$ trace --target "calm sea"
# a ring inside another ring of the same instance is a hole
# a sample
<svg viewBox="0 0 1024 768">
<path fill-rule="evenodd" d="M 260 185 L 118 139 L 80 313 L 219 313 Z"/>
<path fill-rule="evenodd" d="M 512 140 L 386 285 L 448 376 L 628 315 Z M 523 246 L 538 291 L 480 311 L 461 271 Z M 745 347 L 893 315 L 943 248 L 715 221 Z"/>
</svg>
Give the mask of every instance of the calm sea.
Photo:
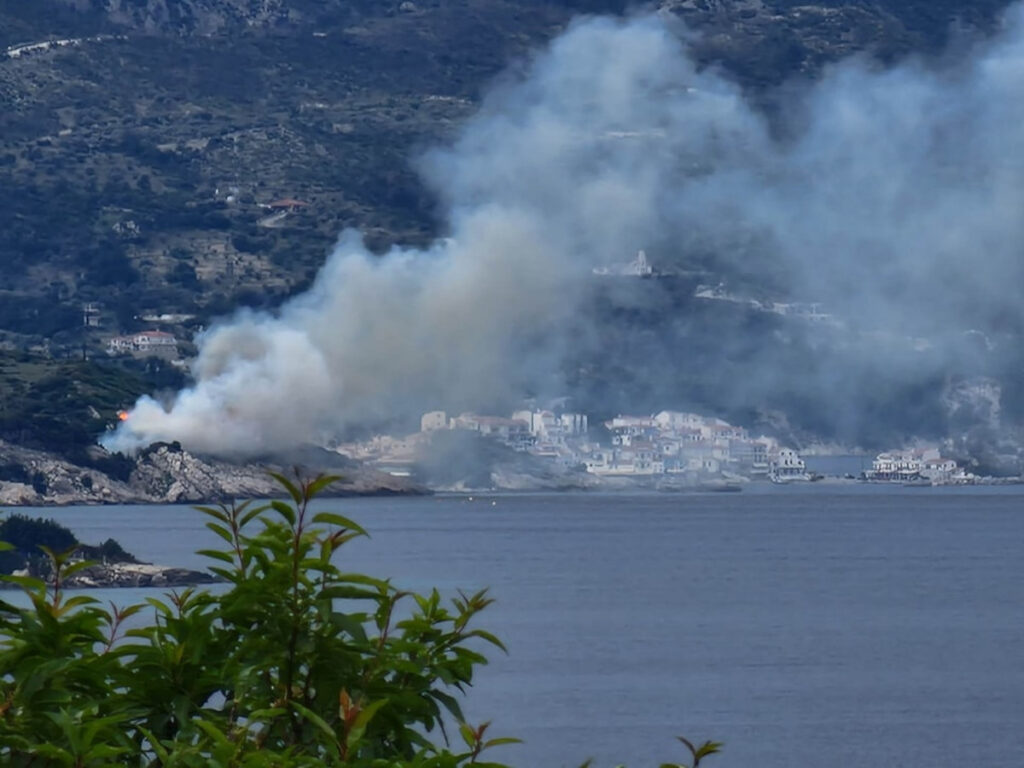
<svg viewBox="0 0 1024 768">
<path fill-rule="evenodd" d="M 781 768 L 891 766 L 1021 768 L 1024 753 L 1024 488 L 931 489 L 817 485 L 749 490 L 739 494 L 647 495 L 534 495 L 345 500 L 335 504 L 370 528 L 372 538 L 355 543 L 347 550 L 348 565 L 419 590 L 490 587 L 498 600 L 482 622 L 508 642 L 509 656 L 495 656 L 468 697 L 467 712 L 472 720 L 492 719 L 494 735 L 519 735 L 527 744 L 504 748 L 492 757 L 528 768 L 575 766 L 590 756 L 598 767 L 622 762 L 640 768 L 684 759 L 674 735 L 725 741 L 725 753 L 706 764 L 723 768 Z M 122 507 L 34 510 L 62 521 L 88 542 L 114 537 L 143 559 L 184 566 L 201 564 L 192 550 L 215 543 L 189 507 Z M 101 596 L 136 601 L 140 590 L 111 590 Z"/>
</svg>

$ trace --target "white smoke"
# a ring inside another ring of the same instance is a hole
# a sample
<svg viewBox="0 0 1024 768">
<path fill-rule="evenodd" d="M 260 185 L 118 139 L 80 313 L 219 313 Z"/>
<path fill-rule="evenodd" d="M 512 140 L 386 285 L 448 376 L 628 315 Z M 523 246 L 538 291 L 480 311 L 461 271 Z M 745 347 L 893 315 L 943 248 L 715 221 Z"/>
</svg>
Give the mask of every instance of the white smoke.
<svg viewBox="0 0 1024 768">
<path fill-rule="evenodd" d="M 448 236 L 426 251 L 395 249 L 380 258 L 367 252 L 357 232 L 344 233 L 311 290 L 273 314 L 244 312 L 221 322 L 200 338 L 194 384 L 166 405 L 144 397 L 105 445 L 115 450 L 134 450 L 153 441 L 177 441 L 196 451 L 243 454 L 286 448 L 335 434 L 342 427 L 438 407 L 467 408 L 508 400 L 550 384 L 581 326 L 573 317 L 587 300 L 592 266 L 628 260 L 637 249 L 655 241 L 682 258 L 693 248 L 711 251 L 731 268 L 784 281 L 796 296 L 822 301 L 844 316 L 881 327 L 951 332 L 968 322 L 988 333 L 1008 317 L 1020 323 L 1024 206 L 1024 12 L 1011 10 L 1001 35 L 953 67 L 938 69 L 914 60 L 884 71 L 864 58 L 838 64 L 790 104 L 781 131 L 773 131 L 732 82 L 714 70 L 697 71 L 677 26 L 659 16 L 578 21 L 534 59 L 523 76 L 510 75 L 495 87 L 453 146 L 433 151 L 421 161 L 425 179 L 448 210 Z M 770 370 L 762 360 L 757 375 L 785 378 L 799 372 Z M 820 382 L 825 397 L 837 374 Z"/>
</svg>

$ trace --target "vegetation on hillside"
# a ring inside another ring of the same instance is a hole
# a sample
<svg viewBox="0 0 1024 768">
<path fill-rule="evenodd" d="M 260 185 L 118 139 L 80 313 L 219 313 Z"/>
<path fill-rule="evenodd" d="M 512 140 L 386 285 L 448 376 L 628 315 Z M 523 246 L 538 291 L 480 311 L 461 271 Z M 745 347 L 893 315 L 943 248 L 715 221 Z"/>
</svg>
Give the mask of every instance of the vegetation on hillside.
<svg viewBox="0 0 1024 768">
<path fill-rule="evenodd" d="M 181 339 L 240 306 L 271 309 L 309 285 L 341 229 L 358 226 L 376 250 L 395 242 L 421 244 L 438 234 L 437 201 L 416 176 L 415 159 L 423 148 L 449 138 L 475 109 L 488 82 L 552 38 L 578 13 L 622 13 L 638 5 L 621 0 L 420 0 L 410 3 L 363 0 L 135 0 L 8 0 L 0 10 L 0 343 L 12 350 L 37 350 L 38 357 L 99 356 L 109 336 L 153 327 L 142 317 L 167 313 L 193 317 L 172 329 Z M 799 390 L 739 401 L 733 382 L 755 385 L 757 356 L 786 360 L 791 370 L 826 370 L 835 338 L 811 339 L 801 329 L 739 309 L 699 306 L 689 285 L 670 287 L 640 310 L 607 308 L 623 330 L 603 341 L 606 354 L 567 361 L 565 375 L 577 404 L 598 414 L 607 408 L 699 407 L 756 427 L 767 410 L 785 414 L 797 432 L 872 446 L 943 434 L 943 383 L 962 371 L 943 371 L 912 389 L 887 380 L 885 370 L 865 370 L 853 391 L 866 401 L 809 409 Z M 663 0 L 653 3 L 697 31 L 690 42 L 700 63 L 722 67 L 771 115 L 780 113 L 775 86 L 794 76 L 813 77 L 828 63 L 860 50 L 888 61 L 916 52 L 937 52 L 954 32 L 964 38 L 990 29 L 1008 0 L 848 0 L 736 2 L 717 0 Z M 0 355 L 0 439 L 49 450 L 84 465 L 104 460 L 103 470 L 123 478 L 130 464 L 96 457 L 90 448 L 117 411 L 143 393 L 179 386 L 181 375 L 157 362 L 134 371 L 97 363 L 25 362 Z M 666 260 L 711 285 L 730 277 L 713 254 L 678 253 L 666 242 Z M 1004 383 L 1007 417 L 1024 415 L 1020 354 L 1000 369 L 981 371 Z M 34 41 L 97 35 L 104 39 L 9 58 L 6 47 Z M 742 328 L 749 343 L 725 354 L 718 344 L 721 328 Z M 673 358 L 689 361 L 684 377 L 658 362 Z M 98 306 L 98 326 L 82 325 L 85 304 Z M 307 204 L 279 212 L 264 206 L 293 198 Z M 854 425 L 846 414 L 857 409 L 874 416 Z"/>
<path fill-rule="evenodd" d="M 142 394 L 179 387 L 184 381 L 181 372 L 163 361 L 55 360 L 37 355 L 0 352 L 0 439 L 26 447 L 51 452 L 81 466 L 91 467 L 124 480 L 133 463 L 123 457 L 105 455 L 96 449 L 96 438 L 116 422 L 118 411 L 131 405 Z M 12 467 L 2 479 L 26 482 Z"/>
<path fill-rule="evenodd" d="M 116 540 L 109 539 L 97 546 L 86 545 L 80 542 L 71 530 L 52 519 L 42 519 L 19 514 L 11 514 L 0 519 L 0 542 L 6 542 L 11 548 L 0 550 L 0 574 L 11 574 L 16 571 L 27 570 L 31 573 L 45 579 L 53 577 L 53 563 L 46 553 L 72 553 L 78 557 L 120 563 L 136 563 L 136 559 L 124 550 Z"/>
<path fill-rule="evenodd" d="M 412 3 L 329 0 L 183 0 L 170 5 L 154 0 L 112 4 L 98 0 L 13 0 L 0 9 L 0 48 L 33 41 L 106 34 L 101 40 L 10 58 L 0 53 L 0 154 L 0 273 L 6 293 L 0 309 L 0 329 L 21 345 L 75 330 L 82 302 L 102 303 L 104 326 L 92 334 L 136 330 L 135 316 L 149 311 L 197 313 L 205 319 L 240 305 L 272 306 L 305 287 L 342 228 L 357 225 L 375 248 L 394 242 L 419 243 L 436 235 L 435 201 L 418 179 L 412 163 L 419 150 L 448 136 L 472 111 L 491 78 L 557 34 L 576 13 L 621 13 L 635 4 L 619 0 L 428 0 Z M 815 74 L 827 63 L 861 49 L 886 59 L 941 48 L 954 24 L 985 30 L 1007 0 L 971 3 L 826 0 L 819 2 L 724 3 L 717 0 L 665 0 L 658 4 L 702 33 L 692 43 L 701 63 L 720 65 L 756 95 L 796 74 Z M 282 198 L 297 198 L 310 205 L 273 221 L 261 206 Z"/>
<path fill-rule="evenodd" d="M 488 723 L 465 723 L 459 698 L 485 660 L 484 647 L 503 648 L 500 640 L 477 625 L 477 615 L 493 602 L 485 590 L 444 601 L 437 590 L 421 595 L 400 590 L 385 579 L 344 572 L 335 562 L 345 543 L 366 533 L 358 524 L 334 512 L 312 513 L 308 502 L 336 478 L 326 477 L 296 483 L 278 476 L 289 499 L 257 507 L 249 503 L 204 509 L 208 528 L 225 542 L 221 549 L 204 551 L 214 564 L 210 569 L 229 583 L 224 591 L 187 590 L 131 607 L 107 610 L 87 595 L 67 596 L 61 581 L 86 565 L 49 550 L 56 578 L 52 589 L 34 578 L 4 577 L 25 590 L 32 602 L 24 609 L 0 601 L 0 759 L 6 765 L 28 768 L 136 766 L 256 767 L 447 768 L 469 765 L 499 768 L 491 759 L 493 749 L 516 739 L 492 736 Z M 683 742 L 695 766 L 720 745 Z M 141 627 L 133 616 L 152 608 L 152 621 Z"/>
</svg>

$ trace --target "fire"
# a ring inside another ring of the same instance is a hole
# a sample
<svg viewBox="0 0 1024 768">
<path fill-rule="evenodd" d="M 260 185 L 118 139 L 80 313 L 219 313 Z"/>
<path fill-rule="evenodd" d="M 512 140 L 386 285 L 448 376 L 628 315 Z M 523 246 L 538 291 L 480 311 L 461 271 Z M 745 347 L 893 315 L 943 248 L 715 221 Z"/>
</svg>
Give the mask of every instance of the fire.
<svg viewBox="0 0 1024 768">
<path fill-rule="evenodd" d="M 130 415 L 128 411 L 120 410 L 117 415 L 118 419 L 123 422 L 128 420 Z"/>
</svg>

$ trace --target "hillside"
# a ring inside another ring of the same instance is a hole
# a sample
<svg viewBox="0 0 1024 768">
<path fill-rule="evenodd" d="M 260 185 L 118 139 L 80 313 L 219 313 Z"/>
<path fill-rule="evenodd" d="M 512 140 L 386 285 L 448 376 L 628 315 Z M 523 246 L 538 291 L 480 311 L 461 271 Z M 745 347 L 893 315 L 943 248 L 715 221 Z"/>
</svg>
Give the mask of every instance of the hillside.
<svg viewBox="0 0 1024 768">
<path fill-rule="evenodd" d="M 271 307 L 308 286 L 339 231 L 360 227 L 375 250 L 393 243 L 423 244 L 438 235 L 437 202 L 419 182 L 413 162 L 423 148 L 447 137 L 471 114 L 494 76 L 563 30 L 575 13 L 624 12 L 621 0 L 430 0 L 386 3 L 358 0 L 9 0 L 0 11 L 0 346 L 54 358 L 99 356 L 107 337 L 151 326 L 142 315 L 192 315 L 188 327 L 171 329 L 183 335 L 240 306 Z M 918 52 L 933 53 L 991 30 L 1006 0 L 982 0 L 966 5 L 940 0 L 830 0 L 808 4 L 788 0 L 664 0 L 659 5 L 698 33 L 694 47 L 701 64 L 722 67 L 771 115 L 777 86 L 796 76 L 813 78 L 831 62 L 859 51 L 887 62 Z M 141 392 L 178 384 L 110 367 L 62 364 L 41 378 L 24 364 L 8 362 L 3 438 L 51 448 L 61 424 L 74 426 L 74 445 L 109 421 L 113 410 Z M 640 404 L 660 402 L 680 392 L 652 391 L 651 379 L 618 375 L 644 345 L 624 338 L 608 340 L 625 354 L 578 385 L 582 401 L 597 401 L 610 389 Z M 78 415 L 44 413 L 36 422 L 25 415 L 63 379 L 75 382 L 76 393 L 58 392 L 58 402 L 75 400 Z M 898 391 L 890 406 L 901 430 L 935 423 L 933 401 L 908 414 L 904 404 L 918 393 Z M 738 408 L 696 374 L 680 399 Z M 758 344 L 778 341 L 778 328 L 734 313 L 723 322 L 752 324 Z M 691 339 L 710 339 L 705 329 L 723 321 L 718 305 L 707 315 L 693 314 Z M 808 414 L 803 428 L 834 429 L 828 414 Z M 82 327 L 82 306 L 94 302 L 100 309 L 97 326 Z M 114 389 L 84 392 L 94 375 L 111 375 Z M 703 369 L 734 376 L 740 362 L 725 359 Z M 662 314 L 640 316 L 654 345 Z M 686 304 L 681 294 L 660 305 L 665 314 Z M 710 344 L 686 352 L 713 358 Z M 787 339 L 783 352 L 803 361 Z M 882 402 L 891 394 L 883 388 L 874 394 Z M 100 417 L 81 417 L 89 405 Z"/>
<path fill-rule="evenodd" d="M 577 12 L 622 10 L 618 0 L 436 0 L 402 4 L 301 0 L 187 0 L 176 3 L 105 0 L 14 0 L 0 8 L 0 49 L 38 41 L 83 39 L 81 43 L 0 56 L 0 275 L 5 291 L 0 333 L 18 347 L 44 336 L 74 346 L 82 302 L 103 302 L 103 333 L 132 330 L 135 315 L 151 312 L 218 314 L 238 305 L 269 306 L 307 285 L 337 233 L 346 226 L 362 227 L 377 248 L 392 242 L 423 242 L 435 234 L 434 202 L 418 182 L 411 162 L 421 148 L 446 136 L 473 110 L 483 88 L 504 66 L 550 38 Z M 662 5 L 701 33 L 697 54 L 708 64 L 719 63 L 752 91 L 801 73 L 812 75 L 827 62 L 863 49 L 885 59 L 943 46 L 953 22 L 983 31 L 1004 2 L 832 2 L 667 0 Z M 262 206 L 283 199 L 306 203 L 277 215 Z"/>
</svg>

